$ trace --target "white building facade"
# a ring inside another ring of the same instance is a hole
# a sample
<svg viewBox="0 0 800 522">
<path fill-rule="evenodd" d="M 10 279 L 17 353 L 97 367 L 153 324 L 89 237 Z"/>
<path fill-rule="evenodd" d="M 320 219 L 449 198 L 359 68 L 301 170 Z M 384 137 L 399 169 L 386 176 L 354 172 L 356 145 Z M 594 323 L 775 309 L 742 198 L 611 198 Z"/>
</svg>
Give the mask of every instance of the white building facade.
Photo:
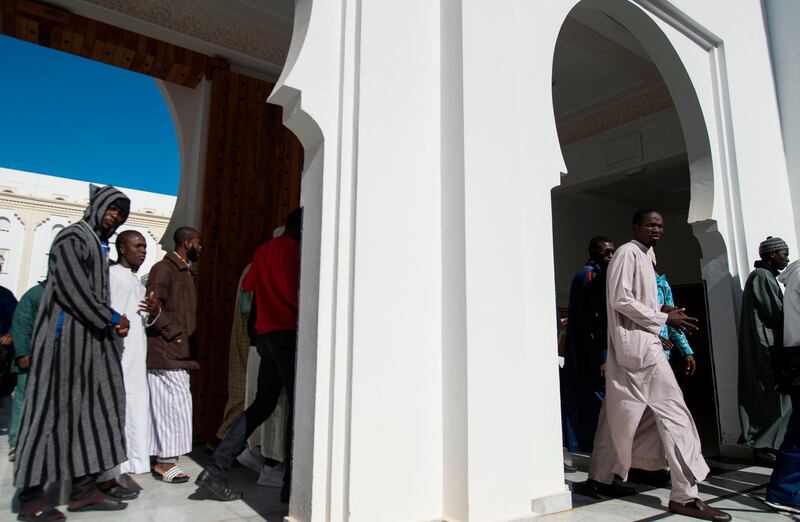
<svg viewBox="0 0 800 522">
<path fill-rule="evenodd" d="M 304 335 L 299 370 L 315 377 L 317 386 L 298 392 L 298 426 L 313 426 L 313 432 L 297 433 L 295 454 L 315 456 L 294 480 L 308 496 L 293 503 L 292 516 L 299 520 L 523 520 L 570 506 L 562 475 L 554 317 L 557 265 L 563 233 L 584 248 L 591 234 L 615 231 L 618 242 L 626 241 L 632 212 L 661 190 L 672 217 L 683 238 L 674 248 L 700 250 L 694 273 L 706 287 L 716 395 L 721 452 L 738 455 L 736 323 L 738 299 L 762 239 L 777 234 L 797 246 L 796 195 L 788 171 L 768 36 L 760 1 L 725 2 L 589 0 L 491 2 L 446 0 L 439 2 L 299 2 L 295 38 L 274 100 L 288 109 L 288 124 L 306 145 L 304 249 L 318 239 L 320 263 L 304 256 L 304 292 L 319 293 L 319 302 L 303 310 Z M 573 186 L 572 209 L 553 220 L 553 210 Z M 624 189 L 648 171 L 656 176 L 632 194 Z M 773 8 L 796 11 L 796 4 L 775 2 Z M 566 270 L 574 272 L 583 259 L 572 257 Z M 772 45 L 791 47 L 795 34 Z"/>
<path fill-rule="evenodd" d="M 665 212 L 667 231 L 658 256 L 674 283 L 700 286 L 707 311 L 714 419 L 716 447 L 724 455 L 741 455 L 737 406 L 737 323 L 742 286 L 756 258 L 758 243 L 769 235 L 786 238 L 796 256 L 800 226 L 800 113 L 797 107 L 800 4 L 791 0 L 494 0 L 296 0 L 293 35 L 285 63 L 269 63 L 257 49 L 234 45 L 237 9 L 254 9 L 250 1 L 231 1 L 227 13 L 216 13 L 212 32 L 200 14 L 182 26 L 173 15 L 190 10 L 208 14 L 208 3 L 200 0 L 155 0 L 128 5 L 107 0 L 62 0 L 55 3 L 85 15 L 211 54 L 213 49 L 243 71 L 268 77 L 283 68 L 270 101 L 284 106 L 285 121 L 306 147 L 302 199 L 305 210 L 293 486 L 289 521 L 462 521 L 525 520 L 571 507 L 562 467 L 555 317 L 570 277 L 584 260 L 586 240 L 594 234 L 611 235 L 620 244 L 628 239 L 630 215 L 640 206 L 656 206 Z M 209 89 L 206 81 L 193 90 L 163 85 L 180 136 L 182 176 L 173 224 L 197 224 L 200 213 Z"/>
<path fill-rule="evenodd" d="M 81 181 L 4 168 L 0 168 L 0 257 L 2 261 L 0 272 L 0 285 L 10 289 L 19 298 L 29 288 L 46 277 L 49 251 L 53 239 L 60 230 L 81 219 L 89 200 L 89 183 Z M 147 245 L 147 257 L 139 272 L 140 276 L 147 274 L 154 263 L 165 255 L 159 244 L 171 218 L 176 198 L 172 196 L 119 187 L 131 200 L 131 212 L 127 221 L 117 232 L 131 229 L 140 232 L 145 238 Z M 117 256 L 113 247 L 109 255 L 113 260 Z M 116 235 L 111 240 L 112 244 Z"/>
</svg>

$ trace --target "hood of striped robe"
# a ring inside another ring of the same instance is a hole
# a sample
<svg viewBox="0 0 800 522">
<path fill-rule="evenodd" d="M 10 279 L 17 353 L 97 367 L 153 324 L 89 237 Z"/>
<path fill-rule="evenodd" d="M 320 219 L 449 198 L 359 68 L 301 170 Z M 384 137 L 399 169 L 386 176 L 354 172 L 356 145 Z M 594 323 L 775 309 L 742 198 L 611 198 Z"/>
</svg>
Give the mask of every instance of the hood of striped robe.
<svg viewBox="0 0 800 522">
<path fill-rule="evenodd" d="M 83 219 L 101 239 L 107 239 L 114 233 L 114 229 L 105 234 L 102 232 L 101 222 L 102 218 L 107 209 L 112 203 L 116 203 L 124 215 L 124 218 L 127 219 L 130 207 L 130 199 L 123 193 L 111 185 L 107 185 L 102 187 L 90 184 L 90 202 L 84 213 Z"/>
</svg>

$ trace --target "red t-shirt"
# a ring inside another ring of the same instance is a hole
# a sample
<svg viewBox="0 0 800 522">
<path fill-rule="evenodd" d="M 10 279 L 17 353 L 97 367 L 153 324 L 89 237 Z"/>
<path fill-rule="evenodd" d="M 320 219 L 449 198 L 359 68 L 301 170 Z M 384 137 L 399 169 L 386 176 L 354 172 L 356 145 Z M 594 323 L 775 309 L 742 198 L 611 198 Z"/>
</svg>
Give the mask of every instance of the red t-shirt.
<svg viewBox="0 0 800 522">
<path fill-rule="evenodd" d="M 298 303 L 300 260 L 300 246 L 299 242 L 287 236 L 280 236 L 265 243 L 256 250 L 252 264 L 242 283 L 242 290 L 255 292 L 257 311 L 255 327 L 256 333 L 261 334 L 283 330 L 296 330 L 298 321 Z"/>
</svg>

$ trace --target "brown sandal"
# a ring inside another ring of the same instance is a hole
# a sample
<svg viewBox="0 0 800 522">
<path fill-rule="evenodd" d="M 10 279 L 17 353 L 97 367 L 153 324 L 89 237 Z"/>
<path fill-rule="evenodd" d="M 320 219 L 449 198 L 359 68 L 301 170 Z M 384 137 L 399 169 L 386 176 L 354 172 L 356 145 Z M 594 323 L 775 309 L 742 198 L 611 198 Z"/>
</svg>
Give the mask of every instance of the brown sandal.
<svg viewBox="0 0 800 522">
<path fill-rule="evenodd" d="M 60 511 L 54 507 L 50 506 L 47 506 L 31 515 L 23 515 L 21 512 L 16 519 L 24 522 L 55 522 L 65 520 L 66 516 Z"/>
</svg>

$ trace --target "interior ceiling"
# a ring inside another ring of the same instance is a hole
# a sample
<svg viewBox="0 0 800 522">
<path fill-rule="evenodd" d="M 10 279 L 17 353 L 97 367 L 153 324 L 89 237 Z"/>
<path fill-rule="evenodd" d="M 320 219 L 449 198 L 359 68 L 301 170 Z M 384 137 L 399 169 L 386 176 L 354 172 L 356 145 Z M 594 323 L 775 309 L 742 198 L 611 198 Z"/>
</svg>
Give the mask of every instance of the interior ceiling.
<svg viewBox="0 0 800 522">
<path fill-rule="evenodd" d="M 670 107 L 674 105 L 661 75 L 639 42 L 626 28 L 604 13 L 594 9 L 578 7 L 572 11 L 563 24 L 556 46 L 553 69 L 553 104 L 562 145 L 566 145 Z"/>
<path fill-rule="evenodd" d="M 689 171 L 689 165 L 684 155 L 667 162 L 649 165 L 641 172 L 611 181 L 604 185 L 584 191 L 584 193 L 625 204 L 635 208 L 641 208 L 646 207 L 659 209 L 663 213 L 683 211 L 689 208 L 689 204 L 691 197 Z"/>
<path fill-rule="evenodd" d="M 690 203 L 690 173 L 687 156 L 683 154 L 656 162 L 628 173 L 613 174 L 603 177 L 594 187 L 581 189 L 569 187 L 558 188 L 553 191 L 555 197 L 566 197 L 576 192 L 612 201 L 635 208 L 656 208 L 665 213 L 686 211 Z"/>
</svg>

